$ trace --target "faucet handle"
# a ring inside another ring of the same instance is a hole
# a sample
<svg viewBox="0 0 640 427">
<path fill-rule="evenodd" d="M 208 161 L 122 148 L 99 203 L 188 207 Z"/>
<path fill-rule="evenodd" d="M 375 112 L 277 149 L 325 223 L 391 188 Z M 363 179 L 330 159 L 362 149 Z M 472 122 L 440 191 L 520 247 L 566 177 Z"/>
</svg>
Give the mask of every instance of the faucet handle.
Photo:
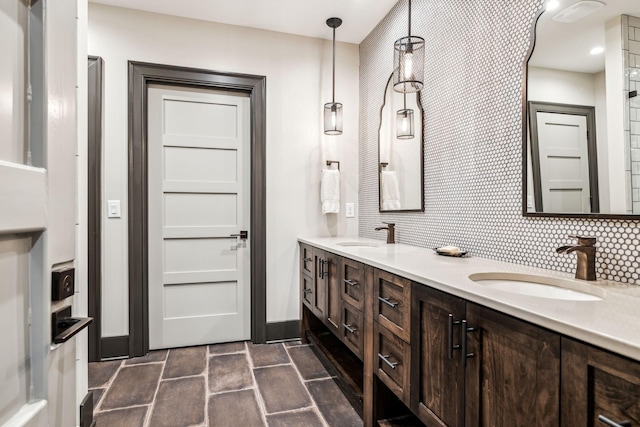
<svg viewBox="0 0 640 427">
<path fill-rule="evenodd" d="M 577 239 L 580 246 L 592 246 L 596 243 L 597 239 L 596 237 L 591 237 L 574 235 L 570 235 L 569 237 Z"/>
<path fill-rule="evenodd" d="M 386 224 L 390 226 L 390 227 L 394 227 L 396 225 L 395 223 L 387 222 L 382 221 L 383 224 Z"/>
</svg>

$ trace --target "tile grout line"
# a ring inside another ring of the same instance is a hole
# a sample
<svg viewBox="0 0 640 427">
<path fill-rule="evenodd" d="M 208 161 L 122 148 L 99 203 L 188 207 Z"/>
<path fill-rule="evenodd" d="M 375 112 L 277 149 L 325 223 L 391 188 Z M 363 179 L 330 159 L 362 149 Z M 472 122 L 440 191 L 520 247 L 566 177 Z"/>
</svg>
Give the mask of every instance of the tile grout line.
<svg viewBox="0 0 640 427">
<path fill-rule="evenodd" d="M 205 426 L 209 426 L 209 416 L 208 412 L 209 400 L 209 363 L 211 355 L 209 354 L 210 345 L 207 345 L 205 355 L 206 360 L 205 363 L 205 373 L 204 371 L 205 378 L 205 382 L 204 405 L 204 416 Z"/>
<path fill-rule="evenodd" d="M 171 349 L 168 349 L 166 357 L 159 376 L 158 381 L 154 395 L 148 410 L 147 416 L 145 417 L 145 421 L 143 425 L 145 427 L 149 427 L 154 407 L 155 407 L 156 399 L 157 395 L 163 376 Z"/>
<path fill-rule="evenodd" d="M 312 403 L 312 408 L 315 408 L 318 415 L 324 427 L 330 427 L 326 421 L 315 400 L 309 390 L 304 379 L 303 379 L 301 374 L 297 366 L 294 362 L 287 348 L 285 348 L 287 355 L 291 361 L 291 363 L 303 386 L 303 387 L 309 396 Z M 316 357 L 315 355 L 314 353 L 314 357 Z"/>
<path fill-rule="evenodd" d="M 245 342 L 246 357 L 248 361 L 250 371 L 255 388 L 254 394 L 255 394 L 257 399 L 259 408 L 261 413 L 261 417 L 263 422 L 265 426 L 269 426 L 266 419 L 266 407 L 262 397 L 261 391 L 259 389 L 258 384 L 255 377 L 254 371 L 254 367 L 251 355 L 248 346 L 248 342 Z"/>
<path fill-rule="evenodd" d="M 124 366 L 124 360 L 127 360 L 123 358 L 120 362 L 120 364 L 114 373 L 107 382 L 103 384 L 105 390 L 100 400 L 100 408 L 105 399 L 108 392 L 113 382 L 117 376 Z M 102 412 L 102 409 L 98 410 L 98 406 L 94 406 L 94 413 L 98 414 L 96 413 Z M 99 362 L 94 362 L 97 363 L 101 363 Z"/>
</svg>

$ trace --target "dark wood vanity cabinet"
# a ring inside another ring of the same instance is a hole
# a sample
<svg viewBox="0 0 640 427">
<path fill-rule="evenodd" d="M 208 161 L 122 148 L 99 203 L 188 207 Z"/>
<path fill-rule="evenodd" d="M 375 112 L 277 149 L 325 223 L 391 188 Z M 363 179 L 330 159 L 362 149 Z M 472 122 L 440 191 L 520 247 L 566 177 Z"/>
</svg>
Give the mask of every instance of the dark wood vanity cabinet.
<svg viewBox="0 0 640 427">
<path fill-rule="evenodd" d="M 465 382 L 465 426 L 560 426 L 560 335 L 481 306 L 467 302 L 466 307 L 467 332 L 461 331 L 461 352 L 466 353 Z M 464 339 L 465 334 L 467 338 L 466 350 Z"/>
<path fill-rule="evenodd" d="M 374 426 L 391 398 L 406 411 L 412 412 L 426 426 L 472 427 L 477 426 L 561 426 L 574 427 L 623 426 L 640 427 L 640 363 L 579 342 L 535 325 L 368 265 L 301 244 L 301 297 L 303 308 L 302 330 L 310 325 L 308 317 L 316 317 L 315 323 L 336 343 L 332 348 L 341 347 L 345 353 L 330 360 L 351 360 L 341 372 L 358 371 L 351 381 L 357 385 L 365 426 Z"/>
<path fill-rule="evenodd" d="M 453 296 L 417 284 L 414 289 L 413 357 L 412 380 L 412 409 L 426 425 L 469 426 L 558 426 L 560 410 L 560 335 Z"/>
<path fill-rule="evenodd" d="M 412 313 L 412 368 L 411 383 L 413 384 L 411 400 L 411 408 L 426 425 L 464 426 L 464 371 L 460 346 L 460 325 L 465 316 L 465 301 L 451 295 L 420 285 L 415 285 L 413 290 Z"/>
<path fill-rule="evenodd" d="M 636 362 L 569 338 L 562 337 L 562 426 L 582 427 L 613 426 L 617 425 L 631 427 L 640 427 L 640 365 Z"/>
</svg>

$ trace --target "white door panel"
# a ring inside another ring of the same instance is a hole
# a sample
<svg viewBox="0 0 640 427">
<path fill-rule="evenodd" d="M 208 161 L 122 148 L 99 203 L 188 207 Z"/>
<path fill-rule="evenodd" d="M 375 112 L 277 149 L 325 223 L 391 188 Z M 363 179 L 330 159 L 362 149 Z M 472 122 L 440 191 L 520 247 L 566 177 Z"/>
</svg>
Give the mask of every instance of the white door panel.
<svg viewBox="0 0 640 427">
<path fill-rule="evenodd" d="M 589 161 L 587 137 L 587 121 L 584 115 L 537 112 L 538 140 L 542 201 L 545 212 L 587 213 L 591 212 L 589 172 Z"/>
<path fill-rule="evenodd" d="M 250 283 L 249 258 L 250 244 L 229 236 L 249 228 L 249 162 L 250 156 L 249 99 L 243 96 L 223 95 L 203 90 L 153 86 L 148 90 L 149 162 L 149 331 L 151 349 L 250 339 Z"/>
</svg>

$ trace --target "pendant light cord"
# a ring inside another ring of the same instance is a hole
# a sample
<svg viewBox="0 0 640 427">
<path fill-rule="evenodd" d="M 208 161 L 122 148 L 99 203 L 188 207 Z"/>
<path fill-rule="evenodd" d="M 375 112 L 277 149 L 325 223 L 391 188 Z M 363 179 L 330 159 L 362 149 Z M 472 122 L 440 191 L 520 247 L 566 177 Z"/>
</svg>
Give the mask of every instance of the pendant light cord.
<svg viewBox="0 0 640 427">
<path fill-rule="evenodd" d="M 333 31 L 333 66 L 332 87 L 332 103 L 335 103 L 335 34 L 336 30 L 334 26 Z"/>
<path fill-rule="evenodd" d="M 412 1 L 410 0 L 408 0 L 408 36 L 411 37 L 411 5 Z"/>
</svg>

